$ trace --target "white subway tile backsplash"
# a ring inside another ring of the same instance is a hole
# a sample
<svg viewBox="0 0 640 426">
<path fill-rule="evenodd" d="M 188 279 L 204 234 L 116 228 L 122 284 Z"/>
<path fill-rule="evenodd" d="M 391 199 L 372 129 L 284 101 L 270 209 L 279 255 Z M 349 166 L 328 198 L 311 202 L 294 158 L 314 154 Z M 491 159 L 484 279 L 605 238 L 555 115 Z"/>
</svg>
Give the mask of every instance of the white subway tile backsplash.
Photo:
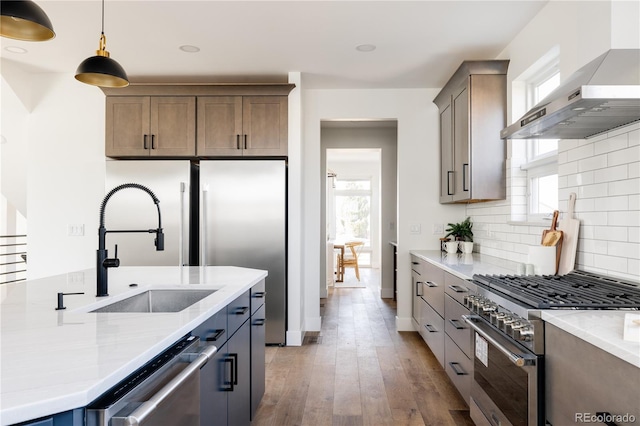
<svg viewBox="0 0 640 426">
<path fill-rule="evenodd" d="M 593 234 L 592 238 L 595 239 L 609 241 L 613 241 L 628 242 L 628 228 L 619 226 L 594 226 L 593 229 Z"/>
<path fill-rule="evenodd" d="M 640 194 L 640 178 L 635 178 L 633 179 L 628 179 L 620 181 L 616 181 L 608 183 L 608 194 L 612 196 L 621 195 L 625 195 Z"/>
<path fill-rule="evenodd" d="M 577 196 L 579 199 L 586 198 L 604 197 L 608 195 L 608 191 L 609 185 L 606 183 L 597 183 L 595 184 L 579 186 Z"/>
<path fill-rule="evenodd" d="M 585 140 L 559 140 L 558 159 L 558 208 L 564 213 L 567 209 L 567 201 L 571 192 L 577 193 L 576 216 L 581 221 L 577 259 L 578 268 L 593 272 L 637 279 L 640 269 L 640 122 Z M 504 201 L 485 203 L 467 206 L 467 214 L 473 218 L 478 252 L 525 263 L 529 247 L 540 244 L 542 231 L 549 228 L 551 222 L 538 225 L 514 225 L 510 220 L 526 220 L 527 206 L 527 187 L 526 172 L 519 169 L 524 151 L 522 144 L 513 150 L 519 157 L 508 160 L 508 199 Z"/>
<path fill-rule="evenodd" d="M 628 178 L 628 164 L 624 164 L 618 166 L 608 167 L 605 169 L 594 170 L 594 178 L 596 182 L 607 182 L 614 181 L 623 180 Z"/>
<path fill-rule="evenodd" d="M 609 167 L 621 164 L 627 164 L 636 162 L 640 161 L 640 144 L 635 146 L 606 154 Z"/>
<path fill-rule="evenodd" d="M 592 199 L 594 203 L 592 210 L 601 211 L 629 210 L 629 196 L 614 196 L 612 197 L 607 197 Z M 580 210 L 583 211 L 588 211 L 586 210 Z"/>
<path fill-rule="evenodd" d="M 614 224 L 618 226 L 640 226 L 640 211 L 615 211 L 607 213 L 608 217 L 608 224 Z"/>
<path fill-rule="evenodd" d="M 581 160 L 586 158 L 590 158 L 594 156 L 594 143 L 590 143 L 585 145 L 579 146 L 574 149 L 567 151 L 567 160 L 572 161 Z"/>
<path fill-rule="evenodd" d="M 627 148 L 628 146 L 628 134 L 624 133 L 604 140 L 598 141 L 594 145 L 594 154 L 597 155 Z"/>
<path fill-rule="evenodd" d="M 607 156 L 610 154 L 604 154 L 600 155 L 582 159 L 578 161 L 578 171 L 582 172 L 587 171 L 593 170 L 600 169 L 607 167 Z"/>
<path fill-rule="evenodd" d="M 636 258 L 640 258 L 640 244 L 636 243 L 609 241 L 608 242 L 608 250 L 607 254 L 614 256 L 623 257 Z"/>
</svg>

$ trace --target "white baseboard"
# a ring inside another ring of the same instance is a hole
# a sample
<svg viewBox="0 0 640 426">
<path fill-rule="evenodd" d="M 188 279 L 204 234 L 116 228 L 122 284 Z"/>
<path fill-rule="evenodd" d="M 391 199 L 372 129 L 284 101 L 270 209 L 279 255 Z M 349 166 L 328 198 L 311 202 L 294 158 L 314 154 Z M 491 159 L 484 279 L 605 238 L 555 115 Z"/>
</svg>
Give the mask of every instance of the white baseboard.
<svg viewBox="0 0 640 426">
<path fill-rule="evenodd" d="M 411 317 L 400 317 L 396 316 L 396 327 L 397 331 L 415 331 L 415 328 L 413 324 L 412 319 Z"/>
<path fill-rule="evenodd" d="M 286 334 L 286 346 L 302 346 L 303 339 L 305 334 L 301 331 L 287 331 Z"/>
<path fill-rule="evenodd" d="M 306 318 L 305 321 L 305 331 L 321 331 L 321 317 L 319 316 L 320 317 Z"/>
</svg>

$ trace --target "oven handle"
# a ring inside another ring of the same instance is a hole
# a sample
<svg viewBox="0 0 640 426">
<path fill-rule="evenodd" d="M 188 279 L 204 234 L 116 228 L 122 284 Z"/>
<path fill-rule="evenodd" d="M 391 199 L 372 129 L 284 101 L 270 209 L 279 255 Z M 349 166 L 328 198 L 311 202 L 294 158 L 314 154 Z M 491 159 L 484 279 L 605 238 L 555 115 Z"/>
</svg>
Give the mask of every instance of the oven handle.
<svg viewBox="0 0 640 426">
<path fill-rule="evenodd" d="M 463 315 L 462 317 L 467 324 L 501 352 L 513 363 L 519 367 L 523 367 L 529 365 L 535 365 L 536 361 L 536 357 L 533 355 L 525 353 L 514 353 L 496 340 L 488 333 L 492 333 L 491 329 L 479 322 L 480 321 L 478 316 L 470 315 Z"/>
</svg>

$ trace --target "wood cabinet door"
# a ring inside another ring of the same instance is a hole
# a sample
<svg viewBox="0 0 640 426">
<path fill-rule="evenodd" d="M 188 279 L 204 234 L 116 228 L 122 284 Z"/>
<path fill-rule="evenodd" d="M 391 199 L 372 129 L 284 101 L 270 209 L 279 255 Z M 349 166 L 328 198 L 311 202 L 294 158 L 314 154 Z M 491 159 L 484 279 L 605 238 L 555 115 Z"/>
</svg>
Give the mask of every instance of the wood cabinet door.
<svg viewBox="0 0 640 426">
<path fill-rule="evenodd" d="M 211 97 L 197 97 L 198 110 L 197 115 L 197 156 L 241 156 L 244 139 L 242 132 L 242 96 L 211 96 Z"/>
<path fill-rule="evenodd" d="M 288 98 L 284 96 L 244 96 L 243 101 L 243 139 L 244 155 L 257 156 L 283 156 L 287 154 L 288 146 Z"/>
<path fill-rule="evenodd" d="M 196 104 L 195 97 L 151 97 L 150 108 L 150 138 L 149 142 L 150 156 L 174 157 L 195 156 L 195 134 Z"/>
<path fill-rule="evenodd" d="M 455 188 L 453 198 L 454 201 L 466 200 L 471 198 L 470 180 L 469 131 L 469 92 L 465 86 L 460 92 L 454 94 L 453 101 L 453 121 L 454 160 L 455 182 Z"/>
<path fill-rule="evenodd" d="M 440 201 L 442 203 L 451 202 L 453 198 L 455 181 L 453 162 L 453 124 L 452 107 L 449 103 L 440 113 Z"/>
<path fill-rule="evenodd" d="M 105 155 L 111 157 L 136 156 L 149 156 L 149 151 L 145 146 L 145 135 L 148 135 L 150 127 L 150 97 L 137 97 L 113 96 L 106 98 L 105 150 Z"/>
</svg>

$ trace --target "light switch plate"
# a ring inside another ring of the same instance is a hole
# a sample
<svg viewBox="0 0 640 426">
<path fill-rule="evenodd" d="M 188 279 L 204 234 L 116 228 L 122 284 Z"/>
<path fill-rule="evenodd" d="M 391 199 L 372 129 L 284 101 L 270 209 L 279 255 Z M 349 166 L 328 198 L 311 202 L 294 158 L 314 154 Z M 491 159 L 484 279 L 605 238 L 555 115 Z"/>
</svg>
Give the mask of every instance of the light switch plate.
<svg viewBox="0 0 640 426">
<path fill-rule="evenodd" d="M 421 232 L 421 225 L 418 223 L 413 223 L 409 225 L 409 230 L 410 234 L 420 234 Z"/>
</svg>

